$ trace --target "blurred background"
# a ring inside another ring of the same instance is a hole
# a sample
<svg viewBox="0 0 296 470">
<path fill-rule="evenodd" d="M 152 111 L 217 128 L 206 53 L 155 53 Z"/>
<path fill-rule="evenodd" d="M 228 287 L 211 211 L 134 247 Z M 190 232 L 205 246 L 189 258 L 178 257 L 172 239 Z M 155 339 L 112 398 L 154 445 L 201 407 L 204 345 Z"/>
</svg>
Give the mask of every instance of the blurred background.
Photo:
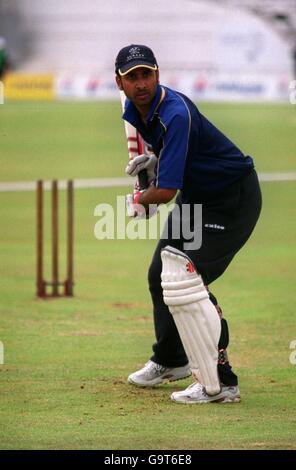
<svg viewBox="0 0 296 470">
<path fill-rule="evenodd" d="M 91 100 L 119 98 L 114 82 L 114 60 L 120 48 L 131 43 L 145 43 L 153 49 L 160 65 L 162 82 L 187 94 L 193 99 L 204 100 L 252 100 L 289 101 L 289 83 L 296 75 L 296 0 L 181 0 L 124 0 L 83 0 L 0 0 L 0 44 L 2 69 L 13 71 L 6 79 L 5 94 L 6 99 L 86 99 Z M 3 56 L 4 48 L 7 56 L 5 66 Z"/>
</svg>

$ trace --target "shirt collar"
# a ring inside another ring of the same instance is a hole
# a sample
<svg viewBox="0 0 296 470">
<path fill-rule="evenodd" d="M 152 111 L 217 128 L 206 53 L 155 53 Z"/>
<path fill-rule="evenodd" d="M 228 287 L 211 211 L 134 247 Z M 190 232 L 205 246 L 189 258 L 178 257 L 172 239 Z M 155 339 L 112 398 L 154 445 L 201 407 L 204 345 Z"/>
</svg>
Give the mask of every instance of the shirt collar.
<svg viewBox="0 0 296 470">
<path fill-rule="evenodd" d="M 151 104 L 151 105 L 147 118 L 147 122 L 152 120 L 159 107 L 165 96 L 165 88 L 158 84 L 155 96 Z M 127 100 L 127 104 L 125 110 L 125 111 L 122 117 L 125 120 L 129 122 L 136 127 L 136 124 L 140 122 L 140 119 L 139 114 L 136 108 L 133 103 L 129 100 Z"/>
<path fill-rule="evenodd" d="M 165 88 L 160 85 L 158 85 L 157 89 L 156 94 L 152 102 L 150 110 L 148 114 L 147 121 L 147 122 L 152 120 L 159 107 L 165 96 Z"/>
</svg>

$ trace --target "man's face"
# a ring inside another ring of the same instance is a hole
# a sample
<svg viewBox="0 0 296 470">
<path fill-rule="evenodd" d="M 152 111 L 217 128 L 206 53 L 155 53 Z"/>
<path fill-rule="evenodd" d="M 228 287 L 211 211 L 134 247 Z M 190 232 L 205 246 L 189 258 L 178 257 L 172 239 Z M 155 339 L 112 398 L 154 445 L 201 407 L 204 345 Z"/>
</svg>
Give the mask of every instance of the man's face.
<svg viewBox="0 0 296 470">
<path fill-rule="evenodd" d="M 124 91 L 126 96 L 134 103 L 136 107 L 140 108 L 144 108 L 150 105 L 156 93 L 157 86 L 159 82 L 159 73 L 157 69 L 156 71 L 143 67 L 138 67 L 127 74 L 123 76 L 116 76 L 117 86 L 118 84 L 119 89 Z"/>
</svg>

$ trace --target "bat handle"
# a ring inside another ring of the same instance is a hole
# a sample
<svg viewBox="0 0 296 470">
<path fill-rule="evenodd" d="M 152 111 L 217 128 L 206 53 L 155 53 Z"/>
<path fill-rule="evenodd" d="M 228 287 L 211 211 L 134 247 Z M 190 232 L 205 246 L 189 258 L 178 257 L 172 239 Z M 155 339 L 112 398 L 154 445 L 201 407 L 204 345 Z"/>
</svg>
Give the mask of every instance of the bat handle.
<svg viewBox="0 0 296 470">
<path fill-rule="evenodd" d="M 141 190 L 147 189 L 148 187 L 148 179 L 146 170 L 141 170 L 138 174 L 138 178 L 140 189 Z"/>
</svg>

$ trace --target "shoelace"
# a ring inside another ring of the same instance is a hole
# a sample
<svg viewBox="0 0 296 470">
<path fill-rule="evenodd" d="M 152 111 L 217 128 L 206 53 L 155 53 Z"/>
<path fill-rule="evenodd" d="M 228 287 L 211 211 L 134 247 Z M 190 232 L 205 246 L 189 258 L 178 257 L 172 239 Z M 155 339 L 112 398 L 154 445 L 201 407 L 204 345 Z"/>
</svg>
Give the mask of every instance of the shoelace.
<svg viewBox="0 0 296 470">
<path fill-rule="evenodd" d="M 204 386 L 198 382 L 194 382 L 186 388 L 187 396 L 190 397 L 190 392 L 194 387 L 194 393 L 198 395 L 200 391 L 204 396 L 207 396 Z"/>
<path fill-rule="evenodd" d="M 204 388 L 199 382 L 195 382 L 193 383 L 186 388 L 189 389 L 190 389 L 194 387 L 195 388 L 199 390 L 201 389 L 205 389 Z"/>
<path fill-rule="evenodd" d="M 164 368 L 163 366 L 156 363 L 154 363 L 151 361 L 147 363 L 146 364 L 147 368 L 147 372 L 149 372 L 154 369 L 155 369 L 159 372 L 162 372 L 160 371 L 165 370 L 165 366 Z"/>
</svg>

